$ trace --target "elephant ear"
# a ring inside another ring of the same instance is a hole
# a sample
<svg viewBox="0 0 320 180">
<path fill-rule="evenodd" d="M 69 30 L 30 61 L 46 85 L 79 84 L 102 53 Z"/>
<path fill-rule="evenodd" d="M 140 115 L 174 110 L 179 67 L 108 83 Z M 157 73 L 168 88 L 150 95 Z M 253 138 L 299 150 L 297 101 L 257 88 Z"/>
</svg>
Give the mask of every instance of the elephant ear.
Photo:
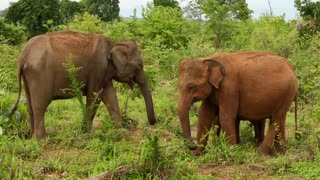
<svg viewBox="0 0 320 180">
<path fill-rule="evenodd" d="M 128 52 L 128 47 L 126 45 L 122 44 L 117 44 L 119 45 L 114 46 L 111 51 L 110 54 L 110 58 L 109 58 L 112 62 L 116 68 L 119 73 L 124 72 L 125 68 L 128 63 L 129 59 Z"/>
<path fill-rule="evenodd" d="M 208 59 L 209 60 L 204 60 L 204 64 L 205 62 L 208 66 L 208 79 L 209 83 L 215 87 L 215 88 L 219 88 L 221 82 L 225 75 L 225 71 L 222 65 L 218 62 L 214 60 Z"/>
</svg>

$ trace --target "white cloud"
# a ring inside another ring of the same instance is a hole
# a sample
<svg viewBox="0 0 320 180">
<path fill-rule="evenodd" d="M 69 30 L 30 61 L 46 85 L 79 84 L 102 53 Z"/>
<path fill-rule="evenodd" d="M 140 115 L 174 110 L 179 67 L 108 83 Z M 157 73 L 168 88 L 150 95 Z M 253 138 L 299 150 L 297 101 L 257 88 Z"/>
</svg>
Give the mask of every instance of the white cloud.
<svg viewBox="0 0 320 180">
<path fill-rule="evenodd" d="M 120 5 L 120 16 L 127 17 L 133 15 L 134 8 L 135 9 L 137 9 L 137 16 L 140 17 L 142 12 L 141 12 L 143 7 L 146 7 L 147 2 L 153 2 L 150 0 L 134 0 L 136 1 L 130 0 L 120 0 L 119 7 Z"/>
<path fill-rule="evenodd" d="M 9 8 L 10 2 L 16 2 L 19 0 L 1 0 L 0 3 L 0 10 L 6 9 L 8 6 Z"/>
</svg>

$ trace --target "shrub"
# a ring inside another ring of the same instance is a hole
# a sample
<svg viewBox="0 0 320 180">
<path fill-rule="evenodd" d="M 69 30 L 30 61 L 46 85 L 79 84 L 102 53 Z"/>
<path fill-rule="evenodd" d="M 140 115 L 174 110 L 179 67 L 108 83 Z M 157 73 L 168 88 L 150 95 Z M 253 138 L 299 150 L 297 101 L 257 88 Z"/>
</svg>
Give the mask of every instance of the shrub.
<svg viewBox="0 0 320 180">
<path fill-rule="evenodd" d="M 18 86 L 17 79 L 17 73 L 16 69 L 17 65 L 17 59 L 19 52 L 19 48 L 5 44 L 0 44 L 0 55 L 1 53 L 0 60 L 0 90 L 5 90 L 16 91 Z"/>
<path fill-rule="evenodd" d="M 8 116 L 11 111 L 12 106 L 15 102 L 15 98 L 13 98 L 7 93 L 3 91 L 0 94 L 0 136 L 3 135 L 18 135 L 21 137 L 25 137 L 29 136 L 29 131 L 28 133 L 29 125 L 29 124 L 27 120 L 27 113 L 25 104 L 23 103 L 24 101 L 25 100 L 21 99 L 20 103 L 17 110 L 16 110 L 10 120 Z"/>
<path fill-rule="evenodd" d="M 87 12 L 81 15 L 75 15 L 72 21 L 65 25 L 60 25 L 57 27 L 52 29 L 55 30 L 68 30 L 80 32 L 89 33 L 101 33 L 103 32 L 102 23 L 101 19 L 96 15 L 91 15 Z"/>
<path fill-rule="evenodd" d="M 128 40 L 137 40 L 137 39 L 132 32 L 133 31 L 131 26 L 133 25 L 132 20 L 126 21 L 128 20 L 121 20 L 117 22 L 110 22 L 106 23 L 106 25 L 104 35 L 109 38 L 113 40 L 118 42 Z"/>
<path fill-rule="evenodd" d="M 18 45 L 22 43 L 26 38 L 23 31 L 23 28 L 19 26 L 15 26 L 12 24 L 8 24 L 3 21 L 5 20 L 0 19 L 0 38 L 2 35 L 2 38 L 4 39 L 0 40 L 0 43 L 6 43 L 10 45 Z"/>
<path fill-rule="evenodd" d="M 144 19 L 142 24 L 143 30 L 143 38 L 147 43 L 151 41 L 158 42 L 167 48 L 177 48 L 185 46 L 187 43 L 187 37 L 185 33 L 182 33 L 184 22 L 181 11 L 177 8 L 158 6 L 154 7 L 148 6 L 143 15 Z"/>
<path fill-rule="evenodd" d="M 320 96 L 320 94 L 318 90 L 320 87 L 320 76 L 319 78 L 320 71 L 319 66 L 320 68 L 320 63 L 318 59 L 320 55 L 319 51 L 318 50 L 320 46 L 320 33 L 319 33 L 313 37 L 312 38 L 309 45 L 308 49 L 304 50 L 300 50 L 298 49 L 293 57 L 292 56 L 293 60 L 292 63 L 294 64 L 297 76 L 299 80 L 299 94 L 300 100 L 298 101 L 305 103 L 309 103 L 314 100 L 318 97 Z"/>
<path fill-rule="evenodd" d="M 254 23 L 254 27 L 252 30 L 251 36 L 248 48 L 254 50 L 266 51 L 270 51 L 286 58 L 292 55 L 294 51 L 298 38 L 298 34 L 296 30 L 291 28 L 289 24 L 284 20 L 284 17 L 272 17 L 266 16 L 258 19 L 258 21 Z"/>
</svg>

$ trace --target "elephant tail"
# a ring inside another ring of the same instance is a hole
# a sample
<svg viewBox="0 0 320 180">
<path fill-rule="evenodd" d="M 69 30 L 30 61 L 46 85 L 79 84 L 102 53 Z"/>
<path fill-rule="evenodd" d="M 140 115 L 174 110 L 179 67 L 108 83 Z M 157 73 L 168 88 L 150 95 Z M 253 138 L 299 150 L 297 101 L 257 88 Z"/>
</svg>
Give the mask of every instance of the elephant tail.
<svg viewBox="0 0 320 180">
<path fill-rule="evenodd" d="M 23 65 L 22 63 L 19 63 L 18 68 L 18 96 L 12 108 L 9 113 L 8 118 L 11 118 L 13 114 L 17 109 L 20 99 L 21 93 L 21 88 L 22 88 L 21 84 L 21 80 Z"/>
<path fill-rule="evenodd" d="M 297 115 L 298 103 L 298 93 L 297 93 L 294 100 L 295 102 L 295 138 L 298 140 L 300 140 L 302 136 L 302 133 L 298 131 L 298 126 L 297 117 L 298 119 Z"/>
<path fill-rule="evenodd" d="M 297 120 L 297 116 L 298 102 L 298 94 L 296 95 L 294 101 L 295 99 L 295 131 L 299 130 L 298 129 Z"/>
</svg>

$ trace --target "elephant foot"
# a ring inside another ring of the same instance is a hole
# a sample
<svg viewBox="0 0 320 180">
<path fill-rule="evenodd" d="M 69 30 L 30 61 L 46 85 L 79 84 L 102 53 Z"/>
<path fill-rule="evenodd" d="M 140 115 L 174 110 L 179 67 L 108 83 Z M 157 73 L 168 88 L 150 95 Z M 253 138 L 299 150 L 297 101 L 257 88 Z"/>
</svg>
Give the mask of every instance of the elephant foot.
<svg viewBox="0 0 320 180">
<path fill-rule="evenodd" d="M 261 147 L 261 144 L 257 150 L 257 153 L 266 155 L 270 155 L 270 149 L 265 147 Z"/>
<path fill-rule="evenodd" d="M 44 138 L 48 137 L 48 134 L 45 132 L 41 133 L 35 133 L 31 136 L 33 137 L 40 141 L 41 140 L 46 139 Z"/>
<path fill-rule="evenodd" d="M 189 150 L 196 150 L 198 147 L 198 145 L 194 143 L 190 143 L 188 146 Z"/>
<path fill-rule="evenodd" d="M 193 151 L 193 155 L 198 156 L 199 156 L 205 153 L 204 149 L 206 148 L 204 147 L 198 147 L 197 149 Z"/>
<path fill-rule="evenodd" d="M 191 150 L 196 150 L 199 146 L 196 142 L 196 140 L 192 138 L 189 139 L 191 140 L 188 140 L 185 142 L 189 144 L 187 145 L 190 151 Z"/>
<path fill-rule="evenodd" d="M 275 145 L 276 152 L 279 154 L 284 155 L 286 152 L 286 146 L 284 145 Z"/>
</svg>

